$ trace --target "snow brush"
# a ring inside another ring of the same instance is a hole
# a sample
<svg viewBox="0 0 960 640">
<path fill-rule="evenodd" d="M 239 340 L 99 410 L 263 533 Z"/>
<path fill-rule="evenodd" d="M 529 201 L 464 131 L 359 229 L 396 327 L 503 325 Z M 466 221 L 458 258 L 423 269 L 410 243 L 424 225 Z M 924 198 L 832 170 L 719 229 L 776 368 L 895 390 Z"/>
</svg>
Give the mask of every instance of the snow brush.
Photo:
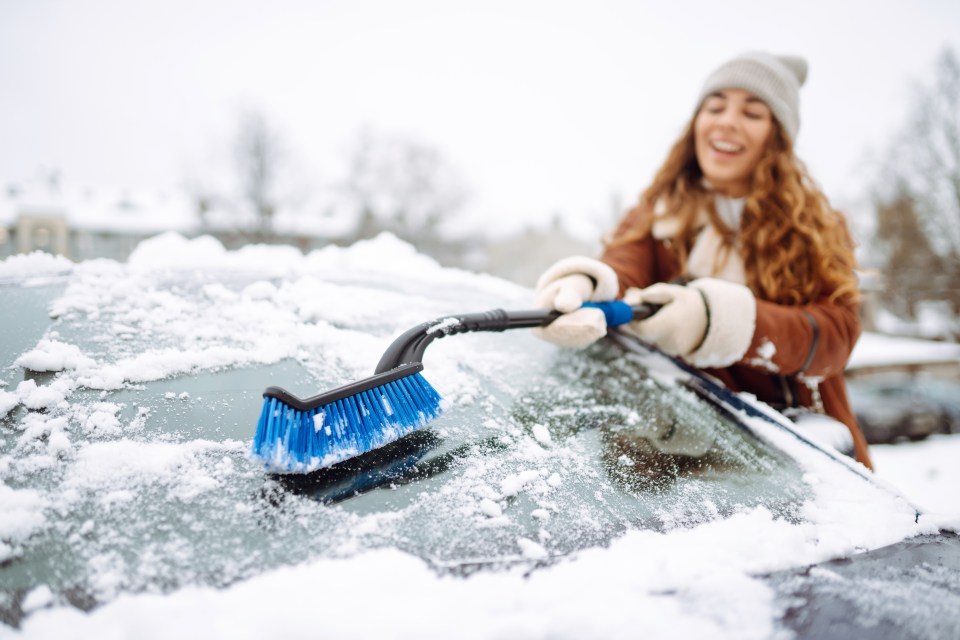
<svg viewBox="0 0 960 640">
<path fill-rule="evenodd" d="M 435 339 L 467 332 L 498 332 L 510 329 L 544 327 L 563 315 L 558 311 L 541 309 L 517 311 L 497 309 L 486 312 L 449 316 L 421 324 L 403 333 L 386 350 L 371 377 L 304 399 L 278 386 L 270 386 L 263 392 L 264 402 L 251 450 L 254 457 L 260 459 L 271 473 L 306 473 L 341 462 L 385 445 L 423 426 L 441 414 L 441 396 L 421 374 L 423 356 L 427 346 Z M 651 316 L 660 306 L 642 304 L 633 307 L 622 301 L 583 304 L 603 311 L 608 326 L 618 326 Z"/>
</svg>

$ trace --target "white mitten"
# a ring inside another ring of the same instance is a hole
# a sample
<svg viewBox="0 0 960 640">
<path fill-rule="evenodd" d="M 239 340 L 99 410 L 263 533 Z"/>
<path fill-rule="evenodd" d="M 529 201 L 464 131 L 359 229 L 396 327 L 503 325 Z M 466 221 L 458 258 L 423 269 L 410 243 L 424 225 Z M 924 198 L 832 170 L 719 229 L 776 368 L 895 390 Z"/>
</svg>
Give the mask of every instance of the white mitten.
<svg viewBox="0 0 960 640">
<path fill-rule="evenodd" d="M 619 291 L 619 283 L 615 271 L 606 264 L 594 259 L 580 256 L 573 256 L 559 261 L 546 270 L 539 279 L 536 288 L 536 305 L 541 308 L 555 309 L 565 314 L 545 327 L 533 329 L 534 335 L 560 346 L 574 348 L 583 348 L 606 335 L 606 320 L 602 311 L 592 308 L 581 309 L 583 303 L 589 301 L 605 301 L 615 299 Z"/>
<path fill-rule="evenodd" d="M 750 347 L 753 340 L 756 324 L 756 299 L 750 289 L 745 285 L 721 279 L 708 277 L 695 279 L 687 286 L 701 291 L 709 309 L 708 330 L 701 346 L 686 358 L 692 364 L 698 367 L 725 367 L 740 361 Z"/>
<path fill-rule="evenodd" d="M 619 282 L 615 271 L 608 265 L 598 260 L 581 256 L 572 256 L 558 261 L 544 272 L 538 280 L 536 287 L 536 302 L 539 307 L 567 312 L 577 309 L 586 301 L 607 301 L 615 299 L 619 291 Z"/>
<path fill-rule="evenodd" d="M 733 364 L 742 358 L 752 343 L 756 320 L 756 300 L 749 288 L 741 284 L 713 278 L 699 278 L 684 286 L 660 283 L 639 291 L 635 289 L 628 290 L 624 299 L 631 304 L 650 303 L 665 305 L 657 313 L 645 320 L 630 323 L 630 331 L 655 344 L 665 352 L 682 357 L 697 367 L 725 367 Z"/>
<path fill-rule="evenodd" d="M 699 290 L 674 284 L 658 283 L 640 291 L 639 296 L 642 302 L 662 305 L 661 309 L 647 319 L 630 323 L 631 331 L 648 342 L 653 343 L 666 353 L 677 356 L 686 356 L 692 353 L 704 340 L 708 327 L 708 309 L 705 299 Z M 632 289 L 627 292 L 631 303 L 636 305 L 637 289 Z"/>
<path fill-rule="evenodd" d="M 581 308 L 572 312 L 564 314 L 545 327 L 539 327 L 532 330 L 534 335 L 558 346 L 570 348 L 584 348 L 606 335 L 607 329 L 605 314 L 598 308 Z"/>
<path fill-rule="evenodd" d="M 540 308 L 553 309 L 566 313 L 579 309 L 583 303 L 591 299 L 594 291 L 594 285 L 591 278 L 581 273 L 561 277 L 551 282 L 541 289 L 537 290 L 535 305 Z"/>
</svg>

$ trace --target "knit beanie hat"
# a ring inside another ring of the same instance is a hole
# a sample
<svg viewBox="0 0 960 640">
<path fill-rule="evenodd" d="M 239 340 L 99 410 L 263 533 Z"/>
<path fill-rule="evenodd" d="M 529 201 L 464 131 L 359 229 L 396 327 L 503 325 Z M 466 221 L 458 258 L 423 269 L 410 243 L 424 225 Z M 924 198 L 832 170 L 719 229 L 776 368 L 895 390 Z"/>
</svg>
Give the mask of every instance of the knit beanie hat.
<svg viewBox="0 0 960 640">
<path fill-rule="evenodd" d="M 764 101 L 791 139 L 795 142 L 800 123 L 799 112 L 799 89 L 806 81 L 808 65 L 803 58 L 795 56 L 779 56 L 764 52 L 749 52 L 736 57 L 717 68 L 707 79 L 701 91 L 698 101 L 698 108 L 709 95 L 723 89 L 741 89 L 751 92 Z"/>
</svg>

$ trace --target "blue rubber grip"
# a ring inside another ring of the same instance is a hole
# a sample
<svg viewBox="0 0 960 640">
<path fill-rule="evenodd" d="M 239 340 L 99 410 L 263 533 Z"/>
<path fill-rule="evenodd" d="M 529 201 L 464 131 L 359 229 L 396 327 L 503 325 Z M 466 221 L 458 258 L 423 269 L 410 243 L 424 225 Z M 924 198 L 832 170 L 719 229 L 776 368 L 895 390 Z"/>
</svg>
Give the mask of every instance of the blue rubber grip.
<svg viewBox="0 0 960 640">
<path fill-rule="evenodd" d="M 582 307 L 598 308 L 604 313 L 607 326 L 613 327 L 623 325 L 633 321 L 634 314 L 631 305 L 617 299 L 616 301 L 600 302 L 585 302 Z"/>
</svg>

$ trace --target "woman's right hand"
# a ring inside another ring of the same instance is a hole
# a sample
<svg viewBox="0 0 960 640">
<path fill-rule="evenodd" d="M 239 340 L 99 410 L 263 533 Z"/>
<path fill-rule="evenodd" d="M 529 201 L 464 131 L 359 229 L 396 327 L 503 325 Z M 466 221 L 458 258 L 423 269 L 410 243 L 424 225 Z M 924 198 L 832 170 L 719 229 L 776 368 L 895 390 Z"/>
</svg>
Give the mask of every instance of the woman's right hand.
<svg viewBox="0 0 960 640">
<path fill-rule="evenodd" d="M 536 299 L 536 306 L 540 308 L 555 310 L 565 313 L 577 310 L 586 302 L 591 300 L 594 292 L 594 284 L 592 279 L 586 275 L 578 273 L 565 276 L 551 282 L 542 288 L 537 290 Z"/>
<path fill-rule="evenodd" d="M 589 301 L 603 301 L 615 299 L 620 290 L 616 273 L 606 264 L 592 258 L 573 256 L 559 261 L 545 271 L 538 281 L 536 289 L 536 305 L 541 308 L 560 311 L 563 315 L 545 327 L 533 329 L 534 335 L 559 346 L 573 348 L 583 348 L 606 335 L 606 321 L 602 311 L 594 308 L 581 308 L 583 303 Z"/>
<path fill-rule="evenodd" d="M 566 313 L 577 309 L 585 302 L 590 301 L 597 302 L 617 299 L 619 292 L 619 282 L 616 272 L 608 265 L 598 260 L 582 256 L 572 256 L 560 260 L 544 271 L 538 280 L 536 287 L 536 302 L 541 308 L 554 309 Z"/>
</svg>

